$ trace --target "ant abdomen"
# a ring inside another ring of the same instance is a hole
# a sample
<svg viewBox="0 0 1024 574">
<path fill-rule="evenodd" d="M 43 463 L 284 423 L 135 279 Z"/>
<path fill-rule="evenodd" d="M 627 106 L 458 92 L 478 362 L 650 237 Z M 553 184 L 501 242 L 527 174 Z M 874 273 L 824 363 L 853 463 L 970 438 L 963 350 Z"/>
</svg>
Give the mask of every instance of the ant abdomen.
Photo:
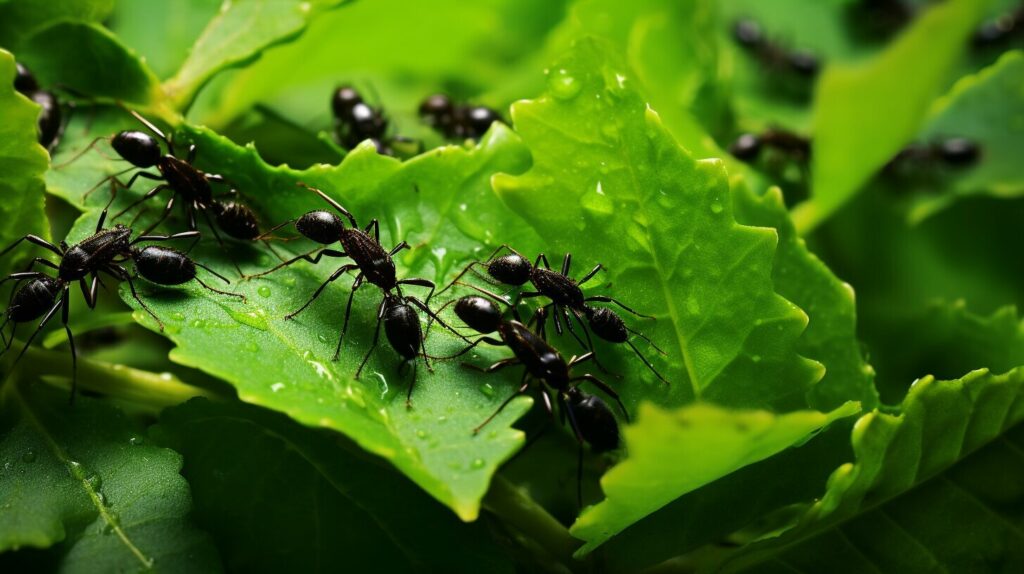
<svg viewBox="0 0 1024 574">
<path fill-rule="evenodd" d="M 39 85 L 31 71 L 20 62 L 15 62 L 16 74 L 14 82 L 14 86 L 15 90 L 24 95 L 29 95 L 39 89 Z"/>
<path fill-rule="evenodd" d="M 386 310 L 383 319 L 385 333 L 392 348 L 405 359 L 412 359 L 418 356 L 422 338 L 422 333 L 418 315 L 410 305 L 402 303 L 389 306 Z"/>
<path fill-rule="evenodd" d="M 510 254 L 495 259 L 487 265 L 487 270 L 489 275 L 496 280 L 504 284 L 518 286 L 526 284 L 530 279 L 533 268 L 532 264 L 525 258 L 517 254 Z"/>
<path fill-rule="evenodd" d="M 196 277 L 196 265 L 186 254 L 171 248 L 151 245 L 139 250 L 133 258 L 137 272 L 144 278 L 156 284 L 169 286 L 178 285 L 188 282 Z"/>
<path fill-rule="evenodd" d="M 248 206 L 235 202 L 218 203 L 214 207 L 217 211 L 216 217 L 218 226 L 227 234 L 235 239 L 248 240 L 254 240 L 260 235 L 257 216 Z"/>
<path fill-rule="evenodd" d="M 320 244 L 327 245 L 338 241 L 344 228 L 344 224 L 338 216 L 326 210 L 315 210 L 304 214 L 295 221 L 295 228 L 301 235 Z"/>
<path fill-rule="evenodd" d="M 155 166 L 158 162 L 162 154 L 159 142 L 152 136 L 144 132 L 132 130 L 118 132 L 111 140 L 111 146 L 120 156 L 135 166 L 143 169 Z"/>
<path fill-rule="evenodd" d="M 497 330 L 502 322 L 501 311 L 490 300 L 479 296 L 464 296 L 455 303 L 455 313 L 463 322 L 476 331 L 483 334 L 491 333 Z"/>
<path fill-rule="evenodd" d="M 16 323 L 28 322 L 40 317 L 54 305 L 56 299 L 62 288 L 60 282 L 50 277 L 39 277 L 30 280 L 15 292 L 7 311 L 8 319 Z"/>
<path fill-rule="evenodd" d="M 597 396 L 585 394 L 577 389 L 573 389 L 569 395 L 569 405 L 571 409 L 581 436 L 591 447 L 593 451 L 599 453 L 613 450 L 619 447 L 620 439 L 618 423 L 611 410 L 604 401 Z"/>
<path fill-rule="evenodd" d="M 938 152 L 945 163 L 955 166 L 968 166 L 974 164 L 977 160 L 980 154 L 980 149 L 978 144 L 966 138 L 955 137 L 943 140 L 938 145 Z"/>
<path fill-rule="evenodd" d="M 629 336 L 628 330 L 624 322 L 619 315 L 610 309 L 601 307 L 603 308 L 597 308 L 588 316 L 590 329 L 601 339 L 614 343 L 623 343 L 627 341 Z"/>
</svg>

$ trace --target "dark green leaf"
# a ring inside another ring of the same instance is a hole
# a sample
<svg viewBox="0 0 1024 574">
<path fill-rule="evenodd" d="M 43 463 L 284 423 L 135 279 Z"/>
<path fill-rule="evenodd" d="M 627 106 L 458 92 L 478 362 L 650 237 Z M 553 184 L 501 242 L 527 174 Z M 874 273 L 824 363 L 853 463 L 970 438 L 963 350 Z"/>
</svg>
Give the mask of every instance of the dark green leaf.
<svg viewBox="0 0 1024 574">
<path fill-rule="evenodd" d="M 0 222 L 0 244 L 5 247 L 26 233 L 36 233 L 45 237 L 49 235 L 44 212 L 44 189 L 43 174 L 47 168 L 47 153 L 37 142 L 37 118 L 39 114 L 39 107 L 13 89 L 15 71 L 14 60 L 10 53 L 0 50 Z M 7 256 L 0 260 L 0 274 L 5 275 L 27 259 L 27 253 L 21 251 L 16 255 Z"/>
<path fill-rule="evenodd" d="M 0 483 L 0 551 L 26 546 L 44 548 L 56 545 L 61 571 L 74 572 L 118 571 L 209 572 L 221 570 L 217 553 L 204 533 L 193 527 L 187 517 L 192 505 L 188 485 L 179 473 L 182 459 L 177 453 L 145 442 L 119 411 L 81 396 L 74 407 L 68 406 L 66 393 L 40 385 L 32 386 L 8 381 L 0 391 L 0 417 L 3 427 L 0 456 L 3 461 Z"/>
<path fill-rule="evenodd" d="M 34 0 L 10 0 L 0 4 L 0 45 L 12 48 L 19 48 L 20 43 L 37 32 L 59 22 L 70 22 L 93 23 L 101 22 L 110 14 L 115 0 L 49 0 L 42 2 Z"/>
</svg>

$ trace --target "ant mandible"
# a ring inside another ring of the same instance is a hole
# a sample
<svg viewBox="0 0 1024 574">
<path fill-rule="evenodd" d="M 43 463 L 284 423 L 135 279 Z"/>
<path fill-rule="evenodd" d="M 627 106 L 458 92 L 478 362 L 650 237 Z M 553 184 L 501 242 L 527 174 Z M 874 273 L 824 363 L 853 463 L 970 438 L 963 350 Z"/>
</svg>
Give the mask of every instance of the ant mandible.
<svg viewBox="0 0 1024 574">
<path fill-rule="evenodd" d="M 553 306 L 553 316 L 556 332 L 562 336 L 563 330 L 560 319 L 564 319 L 567 328 L 580 345 L 593 353 L 594 347 L 585 319 L 594 333 L 603 340 L 616 344 L 626 343 L 654 375 L 664 383 L 669 383 L 629 339 L 629 333 L 639 336 L 650 344 L 659 354 L 666 354 L 643 334 L 627 327 L 621 317 L 609 308 L 594 308 L 588 302 L 614 303 L 635 316 L 652 319 L 653 317 L 641 314 L 614 298 L 602 295 L 584 296 L 580 287 L 594 277 L 603 267 L 600 263 L 578 281 L 570 279 L 571 254 L 565 254 L 561 272 L 552 271 L 545 254 L 539 254 L 534 264 L 508 245 L 501 245 L 484 261 L 474 261 L 462 270 L 439 294 L 453 286 L 468 272 L 479 266 L 485 266 L 490 277 L 501 284 L 519 286 L 531 283 L 536 291 L 520 292 L 513 305 L 517 306 L 523 298 L 546 297 L 552 302 L 544 307 Z M 573 318 L 579 323 L 583 331 L 586 341 L 580 339 L 573 326 Z M 494 258 L 503 249 L 509 250 L 509 254 Z M 603 369 L 595 355 L 595 363 Z"/>
<path fill-rule="evenodd" d="M 208 285 L 197 276 L 197 267 L 202 268 L 229 284 L 227 279 L 205 266 L 192 260 L 184 253 L 167 247 L 151 245 L 140 248 L 135 246 L 141 241 L 163 241 L 198 238 L 198 232 L 189 231 L 171 235 L 141 235 L 132 240 L 132 229 L 120 224 L 108 229 L 102 229 L 107 215 L 103 210 L 93 235 L 71 246 L 64 242 L 57 246 L 36 235 L 29 234 L 17 240 L 0 253 L 1 258 L 24 241 L 46 249 L 60 257 L 59 265 L 41 257 L 35 257 L 24 271 L 12 273 L 0 281 L 15 280 L 15 286 L 2 328 L 9 322 L 13 324 L 10 338 L 0 354 L 5 353 L 13 342 L 17 325 L 43 317 L 15 360 L 19 361 L 40 331 L 60 311 L 72 354 L 72 377 L 71 398 L 73 402 L 77 384 L 77 355 L 73 336 L 68 323 L 70 308 L 70 288 L 77 280 L 89 309 L 95 308 L 101 272 L 117 279 L 127 282 L 132 296 L 148 314 L 154 318 L 163 331 L 163 323 L 138 295 L 132 276 L 121 264 L 131 259 L 138 275 L 156 284 L 168 286 L 178 285 L 194 279 L 204 288 L 220 294 L 245 299 L 242 295 L 221 291 Z M 38 264 L 56 270 L 55 277 L 33 269 Z M 18 287 L 25 280 L 29 281 Z"/>
</svg>

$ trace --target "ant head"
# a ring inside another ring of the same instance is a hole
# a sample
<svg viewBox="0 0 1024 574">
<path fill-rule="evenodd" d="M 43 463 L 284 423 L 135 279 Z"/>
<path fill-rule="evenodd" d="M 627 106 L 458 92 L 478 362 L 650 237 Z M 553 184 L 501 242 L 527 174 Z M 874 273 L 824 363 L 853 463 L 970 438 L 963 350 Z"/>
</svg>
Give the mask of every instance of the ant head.
<svg viewBox="0 0 1024 574">
<path fill-rule="evenodd" d="M 733 37 L 740 45 L 748 47 L 754 47 L 758 46 L 764 42 L 764 36 L 760 25 L 756 21 L 746 18 L 736 21 L 733 27 Z"/>
<path fill-rule="evenodd" d="M 378 136 L 382 135 L 387 125 L 387 121 L 380 112 L 364 102 L 358 102 L 351 109 L 349 121 L 353 132 L 362 138 Z"/>
<path fill-rule="evenodd" d="M 454 110 L 454 106 L 452 101 L 447 95 L 441 94 L 435 94 L 430 96 L 421 103 L 419 107 L 419 116 L 424 119 L 435 125 L 440 125 L 451 121 Z"/>
<path fill-rule="evenodd" d="M 16 90 L 24 95 L 28 95 L 40 88 L 33 74 L 20 62 L 16 62 L 16 74 L 14 82 L 14 86 Z"/>
<path fill-rule="evenodd" d="M 493 302 L 483 297 L 477 296 L 464 296 L 455 303 L 455 314 L 470 327 L 480 333 L 490 333 L 496 331 L 502 322 L 502 313 Z"/>
<path fill-rule="evenodd" d="M 812 78 L 816 76 L 820 69 L 820 59 L 815 55 L 806 51 L 794 51 L 788 54 L 787 59 L 790 66 L 796 73 L 805 78 Z"/>
<path fill-rule="evenodd" d="M 142 131 L 126 130 L 118 133 L 111 139 L 111 145 L 120 156 L 135 166 L 144 169 L 156 165 L 162 154 L 161 148 L 156 138 Z"/>
<path fill-rule="evenodd" d="M 949 138 L 938 143 L 938 151 L 943 161 L 948 164 L 959 167 L 968 166 L 976 162 L 980 154 L 979 146 L 974 142 L 965 138 Z"/>
<path fill-rule="evenodd" d="M 341 219 L 333 213 L 325 210 L 315 210 L 307 213 L 298 218 L 295 223 L 296 230 L 305 237 L 320 244 L 328 245 L 339 240 L 344 229 L 344 225 Z"/>
<path fill-rule="evenodd" d="M 627 340 L 629 334 L 625 324 L 621 317 L 611 309 L 603 307 L 599 308 L 587 308 L 588 321 L 592 331 L 600 338 L 613 343 L 621 343 Z"/>
<path fill-rule="evenodd" d="M 473 137 L 481 137 L 490 127 L 493 122 L 497 121 L 501 121 L 501 117 L 495 110 L 482 106 L 476 106 L 468 109 L 467 118 Z"/>
<path fill-rule="evenodd" d="M 493 260 L 487 266 L 488 274 L 495 279 L 500 282 L 507 285 L 524 285 L 529 281 L 533 267 L 531 263 L 525 258 L 518 254 L 509 254 Z"/>
<path fill-rule="evenodd" d="M 253 210 L 247 206 L 236 202 L 216 203 L 217 214 L 216 218 L 218 226 L 227 234 L 235 239 L 252 240 L 260 235 L 257 216 Z"/>
<path fill-rule="evenodd" d="M 332 96 L 331 103 L 332 109 L 336 119 L 342 120 L 346 120 L 351 117 L 353 107 L 357 104 L 363 103 L 363 99 L 359 93 L 354 87 L 346 85 L 336 89 Z"/>
<path fill-rule="evenodd" d="M 620 441 L 618 424 L 611 410 L 603 400 L 594 395 L 589 395 L 575 388 L 567 393 L 569 402 L 569 406 L 572 410 L 580 432 L 586 442 L 590 444 L 593 452 L 603 452 L 617 449 Z"/>
<path fill-rule="evenodd" d="M 729 152 L 738 159 L 745 161 L 752 161 L 756 159 L 760 152 L 762 144 L 761 139 L 756 135 L 752 133 L 743 133 L 729 146 Z"/>
</svg>

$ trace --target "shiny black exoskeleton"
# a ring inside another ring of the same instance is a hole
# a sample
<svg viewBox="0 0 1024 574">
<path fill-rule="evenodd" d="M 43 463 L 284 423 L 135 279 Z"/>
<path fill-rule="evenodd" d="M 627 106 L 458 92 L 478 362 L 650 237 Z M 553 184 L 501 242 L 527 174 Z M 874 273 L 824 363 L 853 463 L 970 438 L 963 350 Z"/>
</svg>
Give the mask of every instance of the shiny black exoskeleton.
<svg viewBox="0 0 1024 574">
<path fill-rule="evenodd" d="M 541 387 L 540 394 L 547 411 L 553 414 L 551 392 L 564 416 L 568 418 L 572 430 L 579 444 L 578 487 L 582 480 L 582 448 L 584 443 L 590 444 L 595 453 L 610 450 L 618 446 L 618 427 L 616 419 L 607 406 L 600 398 L 586 394 L 578 386 L 583 382 L 589 382 L 613 398 L 618 404 L 625 418 L 629 420 L 628 413 L 616 392 L 593 374 L 572 375 L 572 368 L 593 358 L 592 351 L 566 361 L 556 349 L 546 342 L 543 332 L 545 311 L 541 308 L 536 334 L 522 323 L 513 307 L 514 320 L 505 320 L 497 306 L 489 299 L 479 296 L 465 296 L 455 301 L 455 313 L 469 327 L 484 335 L 453 357 L 460 356 L 481 343 L 509 347 L 514 356 L 497 362 L 486 368 L 467 366 L 488 373 L 519 364 L 524 366 L 523 384 L 509 397 L 481 424 L 472 431 L 475 435 L 515 398 L 528 390 L 531 378 L 537 380 Z M 500 301 L 497 295 L 481 290 L 487 296 Z M 497 332 L 498 340 L 486 335 Z M 577 494 L 581 499 L 581 487 Z"/>
<path fill-rule="evenodd" d="M 103 230 L 106 214 L 105 210 L 98 221 L 95 234 L 72 246 L 62 243 L 57 246 L 35 235 L 25 235 L 0 252 L 1 257 L 24 241 L 49 250 L 60 258 L 59 265 L 41 257 L 35 257 L 25 271 L 10 274 L 0 282 L 11 280 L 17 282 L 1 329 L 9 322 L 13 324 L 10 340 L 5 340 L 4 353 L 10 348 L 18 324 L 43 318 L 22 349 L 18 361 L 37 335 L 58 311 L 62 310 L 62 321 L 69 340 L 73 360 L 72 399 L 76 388 L 76 353 L 74 340 L 68 323 L 71 285 L 78 282 L 88 307 L 95 309 L 100 273 L 128 283 L 133 298 L 155 319 L 163 331 L 163 323 L 138 295 L 131 275 L 122 263 L 132 261 L 138 274 L 151 282 L 162 285 L 177 285 L 194 279 L 208 290 L 234 297 L 243 296 L 216 290 L 205 283 L 195 275 L 197 267 L 201 267 L 227 282 L 227 280 L 206 267 L 191 260 L 186 254 L 170 248 L 151 245 L 140 248 L 135 246 L 141 241 L 164 241 L 199 237 L 195 231 L 169 235 L 141 235 L 131 240 L 132 230 L 122 224 Z M 56 271 L 54 277 L 33 269 L 38 264 Z M 28 281 L 19 287 L 22 281 Z"/>
<path fill-rule="evenodd" d="M 736 158 L 749 163 L 757 160 L 765 148 L 770 148 L 798 163 L 804 165 L 809 161 L 811 152 L 811 143 L 809 139 L 798 134 L 779 128 L 770 128 L 759 134 L 747 133 L 741 134 L 729 147 L 729 152 Z"/>
<path fill-rule="evenodd" d="M 58 143 L 64 127 L 63 116 L 59 100 L 53 92 L 41 89 L 34 75 L 22 64 L 16 62 L 16 74 L 14 82 L 14 86 L 17 91 L 29 98 L 41 108 L 37 121 L 38 137 L 39 144 L 51 151 Z"/>
<path fill-rule="evenodd" d="M 373 142 L 378 152 L 384 155 L 392 155 L 392 151 L 387 143 L 387 134 L 389 122 L 383 111 L 366 103 L 359 92 L 351 86 L 343 86 L 336 89 L 332 96 L 331 104 L 336 123 L 336 135 L 339 143 L 347 149 L 352 149 L 361 142 L 368 139 Z"/>
<path fill-rule="evenodd" d="M 352 227 L 345 227 L 343 219 L 332 213 L 321 210 L 311 211 L 298 218 L 275 226 L 268 233 L 293 223 L 300 234 L 322 245 L 339 242 L 343 250 L 322 248 L 317 250 L 315 256 L 310 253 L 299 255 L 250 278 L 264 276 L 302 260 L 317 264 L 322 257 L 349 258 L 354 262 L 342 265 L 320 286 L 303 306 L 284 318 L 292 319 L 316 300 L 328 285 L 349 271 L 357 271 L 346 307 L 343 325 L 333 360 L 338 359 L 348 325 L 354 294 L 365 281 L 379 287 L 384 294 L 377 316 L 378 335 L 381 322 L 385 322 L 385 328 L 392 346 L 405 358 L 412 358 L 411 345 L 402 343 L 422 338 L 417 317 L 414 331 L 410 317 L 416 313 L 410 304 L 418 308 L 448 328 L 422 300 L 402 294 L 401 285 L 410 285 L 428 288 L 427 303 L 432 296 L 435 288 L 434 282 L 420 278 L 398 279 L 393 257 L 397 252 L 410 247 L 404 240 L 389 251 L 385 250 L 379 241 L 379 222 L 374 218 L 365 229 L 360 229 L 354 216 L 339 203 L 318 189 L 300 183 L 299 185 L 313 191 L 347 221 Z M 369 356 L 369 351 L 356 374 L 357 379 Z M 370 351 L 371 353 L 377 341 L 376 333 Z"/>
<path fill-rule="evenodd" d="M 628 333 L 636 334 L 652 345 L 660 353 L 664 353 L 641 333 L 627 328 L 623 320 L 612 309 L 592 307 L 590 302 L 613 303 L 637 316 L 648 318 L 613 298 L 601 295 L 585 296 L 580 287 L 595 276 L 603 267 L 599 263 L 577 282 L 569 276 L 571 265 L 571 253 L 564 256 L 561 272 L 552 271 L 545 254 L 539 254 L 533 265 L 523 256 L 507 245 L 501 245 L 486 260 L 472 262 L 457 275 L 440 293 L 444 292 L 477 266 L 484 266 L 490 278 L 504 285 L 521 286 L 531 282 L 536 291 L 520 292 L 515 301 L 515 305 L 523 298 L 545 297 L 552 301 L 544 307 L 553 306 L 553 318 L 556 331 L 560 336 L 563 332 L 562 319 L 570 332 L 586 350 L 593 352 L 594 348 L 590 335 L 590 329 L 600 338 L 612 343 L 627 343 L 648 369 L 664 383 L 669 383 L 628 339 Z M 578 337 L 572 320 L 579 323 L 584 335 L 585 341 Z M 509 250 L 510 254 L 494 257 L 503 249 Z M 601 366 L 595 356 L 595 363 Z"/>
<path fill-rule="evenodd" d="M 964 169 L 975 165 L 979 160 L 982 154 L 981 148 L 975 141 L 962 137 L 953 137 L 925 143 L 917 143 L 909 145 L 899 152 L 885 167 L 883 171 L 887 175 L 895 177 L 920 177 L 941 168 L 956 169 Z"/>
<path fill-rule="evenodd" d="M 480 139 L 487 131 L 493 122 L 503 120 L 498 112 L 488 107 L 455 104 L 449 97 L 443 94 L 434 94 L 423 101 L 419 108 L 419 115 L 426 122 L 449 139 Z"/>
<path fill-rule="evenodd" d="M 821 65 L 820 59 L 813 53 L 802 50 L 791 50 L 767 38 L 760 25 L 756 21 L 749 19 L 740 19 L 733 25 L 733 36 L 738 45 L 758 59 L 768 70 L 784 70 L 800 77 L 812 79 L 819 73 Z"/>
</svg>

